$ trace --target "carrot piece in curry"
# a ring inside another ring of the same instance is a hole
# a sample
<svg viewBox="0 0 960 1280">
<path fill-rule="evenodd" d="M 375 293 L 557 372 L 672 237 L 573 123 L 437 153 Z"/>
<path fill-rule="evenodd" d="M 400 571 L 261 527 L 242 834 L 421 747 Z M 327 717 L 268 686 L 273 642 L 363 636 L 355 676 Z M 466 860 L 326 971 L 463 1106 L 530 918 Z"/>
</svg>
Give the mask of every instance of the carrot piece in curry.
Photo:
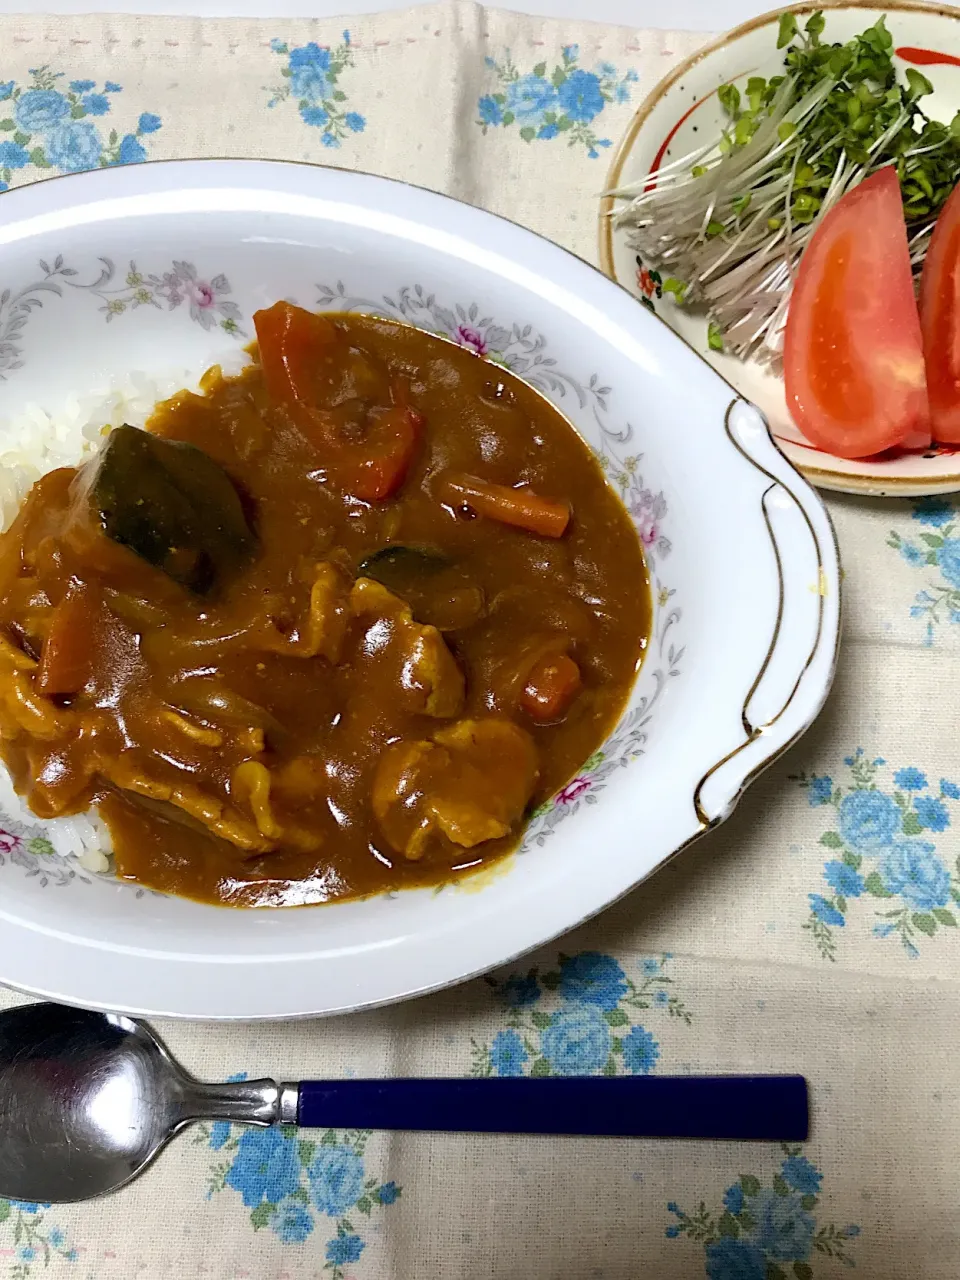
<svg viewBox="0 0 960 1280">
<path fill-rule="evenodd" d="M 544 537 L 559 538 L 565 533 L 571 514 L 569 503 L 545 498 L 526 488 L 514 488 L 494 483 L 469 475 L 451 472 L 442 476 L 437 484 L 441 498 L 454 506 L 467 505 L 479 515 Z"/>
<path fill-rule="evenodd" d="M 94 669 L 97 647 L 100 639 L 98 623 L 102 606 L 100 589 L 95 585 L 74 580 L 69 585 L 65 594 L 52 613 L 49 630 L 43 645 L 40 663 L 35 676 L 34 690 L 45 697 L 77 694 L 87 683 Z"/>
<path fill-rule="evenodd" d="M 580 690 L 582 682 L 581 673 L 577 663 L 565 653 L 546 657 L 537 663 L 529 673 L 520 700 L 521 709 L 534 720 L 540 723 L 549 723 L 559 720 L 565 713 Z"/>
</svg>

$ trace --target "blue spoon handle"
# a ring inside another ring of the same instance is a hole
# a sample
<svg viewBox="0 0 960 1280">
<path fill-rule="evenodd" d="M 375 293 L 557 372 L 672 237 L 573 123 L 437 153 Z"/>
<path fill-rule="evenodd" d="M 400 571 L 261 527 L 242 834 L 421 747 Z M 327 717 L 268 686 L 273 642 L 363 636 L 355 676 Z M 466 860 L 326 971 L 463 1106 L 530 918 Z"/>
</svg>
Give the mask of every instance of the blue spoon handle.
<svg viewBox="0 0 960 1280">
<path fill-rule="evenodd" d="M 359 1128 L 401 1130 L 779 1141 L 803 1141 L 808 1137 L 809 1119 L 806 1081 L 802 1076 L 756 1076 L 409 1079 L 307 1081 L 300 1084 L 296 1121 L 302 1127 Z"/>
</svg>

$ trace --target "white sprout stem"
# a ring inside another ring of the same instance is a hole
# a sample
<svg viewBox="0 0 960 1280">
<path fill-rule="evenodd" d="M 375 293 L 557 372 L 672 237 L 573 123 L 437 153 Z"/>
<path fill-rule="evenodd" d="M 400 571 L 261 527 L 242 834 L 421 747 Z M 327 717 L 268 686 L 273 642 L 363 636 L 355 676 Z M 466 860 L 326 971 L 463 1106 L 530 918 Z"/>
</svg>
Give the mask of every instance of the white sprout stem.
<svg viewBox="0 0 960 1280">
<path fill-rule="evenodd" d="M 825 99 L 840 85 L 852 92 L 853 88 L 844 78 L 826 77 L 797 99 L 795 75 L 787 74 L 749 140 L 726 150 L 715 140 L 661 166 L 644 177 L 606 194 L 625 203 L 611 212 L 615 226 L 628 228 L 629 242 L 643 258 L 673 271 L 686 284 L 682 302 L 706 307 L 725 335 L 725 348 L 745 358 L 750 354 L 765 363 L 779 360 L 787 311 L 800 258 L 822 221 L 840 198 L 868 177 L 893 140 L 913 118 L 915 106 L 906 102 L 879 136 L 863 147 L 867 163 L 855 162 L 842 146 L 830 178 L 810 216 L 795 217 L 797 177 L 801 164 L 815 165 L 841 145 L 841 133 L 821 140 L 812 154 L 803 155 L 802 126 L 819 111 Z M 910 239 L 911 260 L 915 266 L 924 258 L 933 224 L 920 228 Z M 943 149 L 946 139 L 904 152 L 910 158 Z M 730 142 L 736 119 L 722 135 Z"/>
</svg>

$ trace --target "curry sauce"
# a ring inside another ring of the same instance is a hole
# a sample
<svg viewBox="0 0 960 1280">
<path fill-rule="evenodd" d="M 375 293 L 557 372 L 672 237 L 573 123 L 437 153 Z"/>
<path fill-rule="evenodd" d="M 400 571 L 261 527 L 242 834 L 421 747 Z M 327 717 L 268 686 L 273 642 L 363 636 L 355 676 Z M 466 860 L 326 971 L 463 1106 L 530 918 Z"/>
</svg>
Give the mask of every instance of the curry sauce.
<svg viewBox="0 0 960 1280">
<path fill-rule="evenodd" d="M 348 315 L 315 316 L 282 303 L 256 317 L 260 353 L 238 377 L 206 374 L 202 394 L 183 392 L 157 407 L 145 433 L 120 427 L 83 468 L 54 470 L 36 484 L 0 544 L 0 753 L 36 815 L 48 818 L 97 808 L 111 831 L 117 875 L 160 890 L 208 902 L 247 906 L 317 903 L 444 881 L 498 858 L 518 844 L 529 813 L 566 783 L 612 730 L 632 685 L 652 622 L 649 586 L 639 539 L 590 450 L 554 407 L 511 373 L 447 341 L 392 321 Z"/>
</svg>

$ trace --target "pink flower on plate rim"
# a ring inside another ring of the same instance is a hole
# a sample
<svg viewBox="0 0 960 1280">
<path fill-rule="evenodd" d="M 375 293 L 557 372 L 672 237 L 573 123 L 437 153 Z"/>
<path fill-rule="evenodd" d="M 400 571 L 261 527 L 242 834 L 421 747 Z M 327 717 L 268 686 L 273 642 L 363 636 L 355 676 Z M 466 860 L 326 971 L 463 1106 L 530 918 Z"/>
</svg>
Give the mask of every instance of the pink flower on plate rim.
<svg viewBox="0 0 960 1280">
<path fill-rule="evenodd" d="M 645 546 L 651 546 L 656 543 L 659 535 L 659 529 L 657 524 L 651 515 L 645 515 L 637 518 L 636 525 L 639 537 Z"/>
<path fill-rule="evenodd" d="M 212 285 L 206 281 L 198 280 L 189 280 L 185 282 L 185 290 L 192 304 L 203 311 L 215 305 L 216 301 L 216 294 Z"/>
<path fill-rule="evenodd" d="M 640 538 L 645 546 L 652 547 L 659 541 L 661 535 L 660 522 L 666 514 L 666 503 L 662 494 L 655 494 L 648 489 L 642 489 L 628 505 L 628 509 L 634 520 Z"/>
<path fill-rule="evenodd" d="M 4 830 L 0 829 L 0 853 L 8 854 L 12 852 L 21 845 L 22 841 L 20 837 Z"/>
<path fill-rule="evenodd" d="M 242 333 L 239 322 L 241 318 L 239 307 L 229 298 L 230 285 L 226 276 L 221 273 L 208 280 L 200 277 L 194 265 L 185 261 L 175 261 L 171 272 L 165 273 L 158 293 L 167 300 L 171 310 L 187 301 L 191 317 L 207 330 L 214 328 L 221 316 L 220 325 L 229 332 Z"/>
<path fill-rule="evenodd" d="M 556 805 L 567 805 L 571 804 L 592 787 L 593 783 L 592 779 L 581 775 L 575 778 L 558 793 L 555 800 Z"/>
<path fill-rule="evenodd" d="M 455 339 L 460 346 L 468 349 L 481 356 L 486 354 L 487 350 L 486 344 L 480 332 L 466 325 L 458 325 L 455 335 Z"/>
</svg>

